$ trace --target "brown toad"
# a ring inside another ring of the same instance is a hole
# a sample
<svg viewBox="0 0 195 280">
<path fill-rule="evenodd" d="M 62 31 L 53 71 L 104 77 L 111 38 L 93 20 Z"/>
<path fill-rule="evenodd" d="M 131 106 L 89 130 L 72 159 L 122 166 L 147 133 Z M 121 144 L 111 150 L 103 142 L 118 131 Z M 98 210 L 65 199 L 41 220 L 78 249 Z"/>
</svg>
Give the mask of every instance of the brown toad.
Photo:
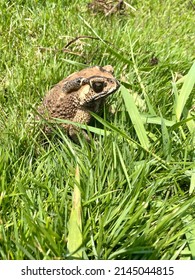
<svg viewBox="0 0 195 280">
<path fill-rule="evenodd" d="M 120 86 L 118 82 L 113 75 L 113 70 L 112 66 L 108 65 L 103 67 L 98 66 L 90 67 L 74 73 L 69 76 L 61 81 L 52 88 L 45 96 L 41 105 L 38 110 L 39 114 L 43 116 L 44 119 L 50 120 L 53 118 L 64 119 L 83 124 L 84 123 L 89 123 L 91 119 L 90 111 L 98 113 L 103 105 L 106 97 L 115 92 Z M 75 126 L 71 124 L 64 124 L 64 123 L 60 125 L 67 131 L 69 135 L 74 141 L 78 142 L 77 134 L 79 129 Z M 84 137 L 88 140 L 87 134 L 83 130 Z M 45 132 L 50 131 L 46 127 Z"/>
</svg>

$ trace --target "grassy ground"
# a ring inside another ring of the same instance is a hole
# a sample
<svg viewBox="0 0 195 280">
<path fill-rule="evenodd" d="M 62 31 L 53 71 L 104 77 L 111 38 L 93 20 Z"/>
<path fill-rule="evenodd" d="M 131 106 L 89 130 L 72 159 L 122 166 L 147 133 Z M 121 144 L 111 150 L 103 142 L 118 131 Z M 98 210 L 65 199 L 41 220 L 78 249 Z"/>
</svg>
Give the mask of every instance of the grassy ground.
<svg viewBox="0 0 195 280">
<path fill-rule="evenodd" d="M 77 233 L 82 246 L 79 256 L 85 259 L 195 259 L 194 189 L 195 185 L 194 146 L 194 92 L 193 88 L 195 77 L 194 55 L 195 26 L 194 22 L 195 6 L 194 1 L 158 1 L 148 0 L 141 4 L 137 1 L 127 1 L 132 6 L 125 9 L 125 13 L 116 13 L 107 18 L 103 13 L 94 14 L 87 7 L 87 1 L 55 1 L 8 1 L 0 0 L 0 130 L 0 259 L 62 259 L 70 257 L 71 242 L 74 243 L 74 224 L 71 217 L 78 214 L 77 221 L 82 223 L 82 231 Z M 39 124 L 33 125 L 32 116 L 36 107 L 47 90 L 58 81 L 86 65 L 104 65 L 110 64 L 114 66 L 116 76 L 122 82 L 121 90 L 109 99 L 102 119 L 97 116 L 94 125 L 96 129 L 90 145 L 81 140 L 81 147 L 75 144 L 58 130 L 55 137 L 44 146 L 39 136 Z M 72 209 L 72 200 L 73 188 L 79 202 Z M 71 43 L 65 50 L 65 45 L 78 36 L 90 36 Z M 83 204 L 80 208 L 79 195 Z"/>
</svg>

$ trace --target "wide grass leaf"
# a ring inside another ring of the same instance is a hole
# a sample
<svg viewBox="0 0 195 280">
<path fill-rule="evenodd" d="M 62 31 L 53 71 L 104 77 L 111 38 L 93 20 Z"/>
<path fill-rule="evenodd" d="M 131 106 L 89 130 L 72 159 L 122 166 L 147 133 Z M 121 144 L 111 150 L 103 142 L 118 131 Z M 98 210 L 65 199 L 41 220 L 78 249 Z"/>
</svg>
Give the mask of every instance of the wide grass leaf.
<svg viewBox="0 0 195 280">
<path fill-rule="evenodd" d="M 177 100 L 175 109 L 176 115 L 177 120 L 179 121 L 181 117 L 183 110 L 190 95 L 195 83 L 195 62 L 194 62 L 191 68 L 185 78 L 184 83 L 182 87 Z"/>
<path fill-rule="evenodd" d="M 80 177 L 78 165 L 77 164 L 75 175 L 76 182 L 74 186 L 73 197 L 72 203 L 72 207 L 68 228 L 69 230 L 67 247 L 71 257 L 76 258 L 82 258 L 82 253 L 80 249 L 80 248 L 82 244 L 82 230 L 81 211 L 81 193 L 79 188 L 78 185 L 80 181 Z"/>
<path fill-rule="evenodd" d="M 144 127 L 143 122 L 140 115 L 138 110 L 135 104 L 135 102 L 133 98 L 127 89 L 123 86 L 121 86 L 121 91 L 125 104 L 126 108 L 131 119 L 132 123 L 134 127 L 139 140 L 143 148 L 147 150 L 149 149 L 150 143 L 148 138 L 147 133 Z"/>
</svg>

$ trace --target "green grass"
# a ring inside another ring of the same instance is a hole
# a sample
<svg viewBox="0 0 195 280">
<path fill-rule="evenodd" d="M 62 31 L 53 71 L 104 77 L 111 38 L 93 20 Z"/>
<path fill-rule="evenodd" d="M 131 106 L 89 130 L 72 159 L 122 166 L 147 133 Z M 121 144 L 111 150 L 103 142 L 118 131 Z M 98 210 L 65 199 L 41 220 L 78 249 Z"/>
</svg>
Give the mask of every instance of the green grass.
<svg viewBox="0 0 195 280">
<path fill-rule="evenodd" d="M 128 8 L 123 15 L 118 13 L 109 17 L 99 14 L 95 15 L 87 9 L 87 1 L 75 1 L 71 4 L 67 1 L 18 1 L 12 2 L 1 0 L 0 5 L 0 130 L 0 259 L 66 259 L 73 258 L 94 259 L 195 259 L 195 232 L 194 213 L 195 201 L 194 197 L 195 183 L 195 148 L 194 85 L 195 81 L 194 28 L 194 1 L 156 1 L 148 0 L 141 4 L 137 1 L 128 1 L 136 10 Z M 46 91 L 57 82 L 71 73 L 79 70 L 85 65 L 105 65 L 110 64 L 114 66 L 116 77 L 121 81 L 122 87 L 113 97 L 109 98 L 102 117 L 94 115 L 95 123 L 87 129 L 92 139 L 90 145 L 82 139 L 80 146 L 75 144 L 61 131 L 57 131 L 52 139 L 40 139 L 40 125 L 33 122 L 33 114 Z M 99 39 L 85 38 L 72 43 L 65 52 L 64 47 L 76 37 L 81 35 L 95 37 Z M 78 239 L 73 235 L 76 228 Z M 78 199 L 72 202 L 72 195 Z"/>
</svg>

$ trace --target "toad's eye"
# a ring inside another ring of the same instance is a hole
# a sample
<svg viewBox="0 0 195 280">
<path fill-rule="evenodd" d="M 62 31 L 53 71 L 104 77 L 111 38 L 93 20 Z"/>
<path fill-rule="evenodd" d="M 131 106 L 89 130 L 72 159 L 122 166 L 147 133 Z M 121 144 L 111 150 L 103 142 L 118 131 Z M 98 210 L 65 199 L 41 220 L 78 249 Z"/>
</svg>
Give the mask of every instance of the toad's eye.
<svg viewBox="0 0 195 280">
<path fill-rule="evenodd" d="M 93 82 L 92 85 L 93 90 L 97 93 L 98 93 L 102 92 L 105 85 L 104 82 Z"/>
</svg>

